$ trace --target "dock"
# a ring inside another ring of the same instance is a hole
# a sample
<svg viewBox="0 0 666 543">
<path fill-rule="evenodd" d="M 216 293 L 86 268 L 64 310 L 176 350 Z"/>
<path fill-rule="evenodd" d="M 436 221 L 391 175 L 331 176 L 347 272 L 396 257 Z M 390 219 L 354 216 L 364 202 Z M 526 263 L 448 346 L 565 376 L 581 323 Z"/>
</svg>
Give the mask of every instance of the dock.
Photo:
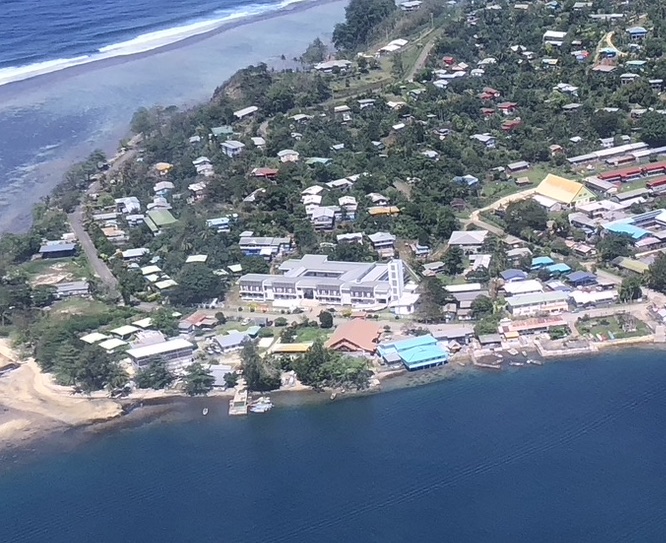
<svg viewBox="0 0 666 543">
<path fill-rule="evenodd" d="M 247 389 L 238 390 L 238 388 L 235 392 L 234 397 L 229 402 L 229 415 L 233 416 L 240 415 L 247 415 L 248 411 L 248 394 Z"/>
</svg>

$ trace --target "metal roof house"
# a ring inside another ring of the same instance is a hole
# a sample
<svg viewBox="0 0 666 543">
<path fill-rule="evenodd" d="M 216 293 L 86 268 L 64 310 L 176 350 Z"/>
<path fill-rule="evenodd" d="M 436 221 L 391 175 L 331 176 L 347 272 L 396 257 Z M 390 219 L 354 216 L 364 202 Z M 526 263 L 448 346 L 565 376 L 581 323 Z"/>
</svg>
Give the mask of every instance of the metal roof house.
<svg viewBox="0 0 666 543">
<path fill-rule="evenodd" d="M 47 242 L 40 247 L 39 253 L 43 259 L 50 258 L 60 258 L 72 256 L 75 256 L 76 252 L 76 243 L 65 243 L 57 241 L 58 242 Z"/>
<path fill-rule="evenodd" d="M 432 335 L 424 335 L 417 337 L 378 345 L 377 350 L 384 362 L 388 364 L 402 363 L 405 368 L 409 371 L 413 371 L 440 366 L 447 363 L 450 355 L 449 351 L 442 346 Z"/>
<path fill-rule="evenodd" d="M 485 230 L 477 230 L 473 231 L 453 231 L 448 242 L 449 247 L 460 247 L 467 253 L 475 253 L 480 250 L 489 232 Z"/>
</svg>

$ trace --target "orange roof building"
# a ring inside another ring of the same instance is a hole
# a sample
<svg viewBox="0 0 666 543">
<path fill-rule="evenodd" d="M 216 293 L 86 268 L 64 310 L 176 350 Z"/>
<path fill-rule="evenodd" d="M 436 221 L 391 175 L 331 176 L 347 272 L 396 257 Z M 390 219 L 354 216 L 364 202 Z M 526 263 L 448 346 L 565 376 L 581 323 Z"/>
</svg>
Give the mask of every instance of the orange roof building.
<svg viewBox="0 0 666 543">
<path fill-rule="evenodd" d="M 345 352 L 364 352 L 372 355 L 376 351 L 376 347 L 383 330 L 382 326 L 374 322 L 362 319 L 354 319 L 337 327 L 334 333 L 326 343 L 326 348 L 333 350 Z"/>
</svg>

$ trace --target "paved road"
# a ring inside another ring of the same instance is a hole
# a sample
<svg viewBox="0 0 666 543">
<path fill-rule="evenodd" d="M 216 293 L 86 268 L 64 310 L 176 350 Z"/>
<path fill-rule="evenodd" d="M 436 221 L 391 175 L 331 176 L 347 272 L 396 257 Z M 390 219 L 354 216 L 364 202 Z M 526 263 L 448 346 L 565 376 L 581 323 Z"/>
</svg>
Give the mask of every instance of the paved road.
<svg viewBox="0 0 666 543">
<path fill-rule="evenodd" d="M 82 202 L 73 212 L 68 215 L 68 219 L 73 232 L 76 236 L 96 277 L 100 279 L 109 290 L 110 294 L 115 297 L 119 296 L 119 287 L 118 282 L 108 266 L 99 256 L 92 240 L 86 230 L 84 217 L 85 207 Z M 126 162 L 135 157 L 137 152 L 134 148 L 117 157 L 105 174 L 108 177 L 118 171 Z M 89 188 L 86 194 L 91 194 L 100 191 L 100 181 L 95 181 Z"/>
</svg>

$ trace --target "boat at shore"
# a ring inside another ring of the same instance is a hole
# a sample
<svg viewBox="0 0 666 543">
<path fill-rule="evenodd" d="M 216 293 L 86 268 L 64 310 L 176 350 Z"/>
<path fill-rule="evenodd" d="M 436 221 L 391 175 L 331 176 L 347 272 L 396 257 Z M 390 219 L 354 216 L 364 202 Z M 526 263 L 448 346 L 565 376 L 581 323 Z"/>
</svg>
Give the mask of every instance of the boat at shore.
<svg viewBox="0 0 666 543">
<path fill-rule="evenodd" d="M 264 413 L 272 409 L 274 406 L 269 397 L 263 396 L 258 399 L 250 404 L 249 410 L 253 413 Z"/>
<path fill-rule="evenodd" d="M 543 361 L 534 359 L 528 359 L 526 362 L 526 364 L 531 365 L 536 365 L 541 366 L 543 365 Z"/>
<path fill-rule="evenodd" d="M 209 413 L 209 410 L 206 406 L 202 411 L 202 415 L 205 416 Z"/>
<path fill-rule="evenodd" d="M 522 367 L 526 364 L 523 362 L 518 362 L 514 361 L 509 363 L 510 366 L 518 367 Z"/>
</svg>

